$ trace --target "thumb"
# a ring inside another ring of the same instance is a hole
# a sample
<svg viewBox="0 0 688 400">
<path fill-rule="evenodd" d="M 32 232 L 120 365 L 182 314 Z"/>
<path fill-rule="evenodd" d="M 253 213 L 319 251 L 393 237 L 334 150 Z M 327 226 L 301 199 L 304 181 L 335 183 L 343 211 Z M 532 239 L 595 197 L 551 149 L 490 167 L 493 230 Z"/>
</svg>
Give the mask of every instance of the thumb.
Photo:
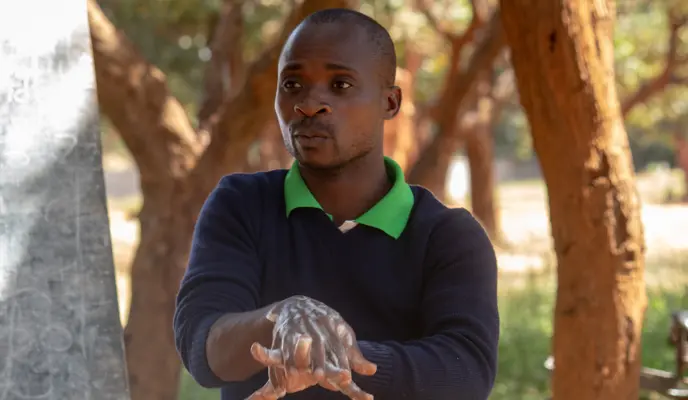
<svg viewBox="0 0 688 400">
<path fill-rule="evenodd" d="M 355 346 L 349 349 L 349 360 L 352 370 L 361 375 L 368 376 L 374 375 L 377 371 L 377 365 L 371 362 L 364 357 L 360 350 L 359 346 Z"/>
<path fill-rule="evenodd" d="M 267 367 L 274 366 L 283 365 L 283 359 L 281 351 L 278 349 L 269 349 L 263 346 L 259 342 L 254 342 L 250 348 L 251 354 L 255 360 Z"/>
</svg>

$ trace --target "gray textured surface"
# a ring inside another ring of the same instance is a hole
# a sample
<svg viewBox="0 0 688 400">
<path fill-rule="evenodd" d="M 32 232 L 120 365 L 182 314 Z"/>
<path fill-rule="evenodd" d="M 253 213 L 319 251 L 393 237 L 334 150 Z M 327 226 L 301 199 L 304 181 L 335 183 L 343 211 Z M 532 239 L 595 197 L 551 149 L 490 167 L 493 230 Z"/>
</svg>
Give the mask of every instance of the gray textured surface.
<svg viewBox="0 0 688 400">
<path fill-rule="evenodd" d="M 0 400 L 39 399 L 48 400 L 129 399 L 105 198 L 94 78 L 85 1 L 25 0 L 25 2 L 0 2 Z"/>
</svg>

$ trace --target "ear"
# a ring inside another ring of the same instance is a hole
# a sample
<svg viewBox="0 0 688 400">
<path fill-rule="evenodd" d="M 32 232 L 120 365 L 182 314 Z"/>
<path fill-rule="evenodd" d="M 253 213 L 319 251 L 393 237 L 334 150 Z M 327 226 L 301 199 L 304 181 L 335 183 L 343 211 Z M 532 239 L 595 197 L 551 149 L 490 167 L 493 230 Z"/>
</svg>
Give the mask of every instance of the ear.
<svg viewBox="0 0 688 400">
<path fill-rule="evenodd" d="M 385 120 L 391 120 L 399 113 L 402 101 L 402 92 L 400 87 L 396 86 L 392 86 L 392 87 L 388 89 L 385 98 Z"/>
</svg>

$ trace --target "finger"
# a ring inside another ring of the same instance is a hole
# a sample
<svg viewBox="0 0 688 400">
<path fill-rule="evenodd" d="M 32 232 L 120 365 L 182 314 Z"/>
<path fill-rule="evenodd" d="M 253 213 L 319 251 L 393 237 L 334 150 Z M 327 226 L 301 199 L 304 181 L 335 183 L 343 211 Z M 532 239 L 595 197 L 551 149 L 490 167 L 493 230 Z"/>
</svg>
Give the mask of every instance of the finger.
<svg viewBox="0 0 688 400">
<path fill-rule="evenodd" d="M 322 328 L 316 321 L 309 319 L 307 323 L 308 332 L 312 332 L 311 337 L 312 339 L 310 355 L 311 368 L 315 377 L 319 381 L 325 377 L 326 365 L 326 351 L 325 346 L 328 336 L 325 329 Z"/>
<path fill-rule="evenodd" d="M 361 375 L 369 376 L 374 375 L 377 371 L 377 365 L 371 362 L 364 357 L 358 345 L 354 344 L 353 346 L 348 349 L 348 358 L 350 362 L 351 368 L 357 373 Z"/>
<path fill-rule="evenodd" d="M 275 390 L 270 381 L 267 381 L 265 385 L 246 398 L 246 400 L 275 400 L 279 399 Z"/>
<path fill-rule="evenodd" d="M 278 349 L 269 349 L 263 346 L 259 342 L 254 342 L 250 349 L 252 355 L 255 360 L 262 364 L 266 366 L 275 366 L 283 364 L 283 359 L 281 351 Z"/>
<path fill-rule="evenodd" d="M 295 367 L 299 370 L 306 370 L 310 368 L 311 362 L 311 355 L 312 343 L 313 341 L 311 337 L 307 335 L 301 335 L 296 344 L 294 354 L 294 363 Z"/>
<path fill-rule="evenodd" d="M 274 389 L 275 394 L 280 398 L 285 396 L 288 391 L 288 378 L 286 374 L 286 370 L 281 366 L 279 367 L 272 367 L 268 368 L 269 381 L 271 385 Z"/>
<path fill-rule="evenodd" d="M 338 366 L 333 364 L 330 362 L 326 362 L 325 375 L 322 380 L 333 382 L 337 384 L 347 384 L 352 378 L 351 372 L 347 369 L 343 369 Z"/>
<path fill-rule="evenodd" d="M 299 328 L 297 332 L 285 332 L 281 339 L 281 343 L 280 350 L 281 350 L 285 368 L 290 369 L 296 367 L 296 361 L 294 357 L 297 350 L 298 344 L 303 336 L 303 334 L 299 332 L 304 330 Z"/>
<path fill-rule="evenodd" d="M 341 331 L 346 331 L 346 327 L 343 321 L 337 321 L 329 320 L 328 323 L 329 330 L 328 334 L 327 349 L 330 361 L 334 366 L 344 371 L 350 371 L 350 367 L 345 340 L 346 336 Z"/>
<path fill-rule="evenodd" d="M 377 370 L 377 365 L 369 361 L 364 357 L 356 340 L 355 335 L 349 326 L 345 324 L 340 324 L 337 328 L 337 334 L 346 347 L 347 357 L 351 367 L 354 371 L 361 375 L 365 375 L 369 376 L 375 374 Z"/>
<path fill-rule="evenodd" d="M 364 391 L 363 391 L 355 382 L 351 381 L 344 385 L 338 385 L 341 392 L 352 400 L 373 400 L 374 398 L 372 395 Z"/>
</svg>

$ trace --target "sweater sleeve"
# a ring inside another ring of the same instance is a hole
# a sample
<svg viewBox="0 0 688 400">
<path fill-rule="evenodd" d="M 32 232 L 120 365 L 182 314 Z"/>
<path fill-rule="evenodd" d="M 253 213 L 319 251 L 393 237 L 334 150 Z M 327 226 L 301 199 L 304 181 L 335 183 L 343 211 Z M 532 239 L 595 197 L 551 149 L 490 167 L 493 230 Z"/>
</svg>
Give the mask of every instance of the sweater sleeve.
<svg viewBox="0 0 688 400">
<path fill-rule="evenodd" d="M 259 304 L 260 266 L 255 246 L 255 235 L 256 213 L 252 208 L 257 202 L 251 192 L 253 188 L 244 176 L 228 176 L 223 178 L 204 203 L 195 225 L 188 265 L 177 296 L 173 325 L 176 346 L 185 367 L 200 385 L 206 387 L 219 387 L 226 384 L 214 374 L 207 363 L 206 342 L 211 326 L 224 314 L 255 310 Z"/>
<path fill-rule="evenodd" d="M 378 365 L 378 372 L 370 377 L 356 375 L 354 379 L 362 388 L 378 398 L 392 399 L 473 400 L 486 400 L 491 392 L 495 380 L 499 332 L 499 319 L 497 303 L 497 265 L 494 249 L 483 228 L 466 209 L 452 209 L 433 231 L 428 243 L 426 263 L 427 268 L 421 310 L 424 335 L 421 339 L 402 343 L 391 341 L 378 342 L 358 341 L 365 357 Z"/>
</svg>

